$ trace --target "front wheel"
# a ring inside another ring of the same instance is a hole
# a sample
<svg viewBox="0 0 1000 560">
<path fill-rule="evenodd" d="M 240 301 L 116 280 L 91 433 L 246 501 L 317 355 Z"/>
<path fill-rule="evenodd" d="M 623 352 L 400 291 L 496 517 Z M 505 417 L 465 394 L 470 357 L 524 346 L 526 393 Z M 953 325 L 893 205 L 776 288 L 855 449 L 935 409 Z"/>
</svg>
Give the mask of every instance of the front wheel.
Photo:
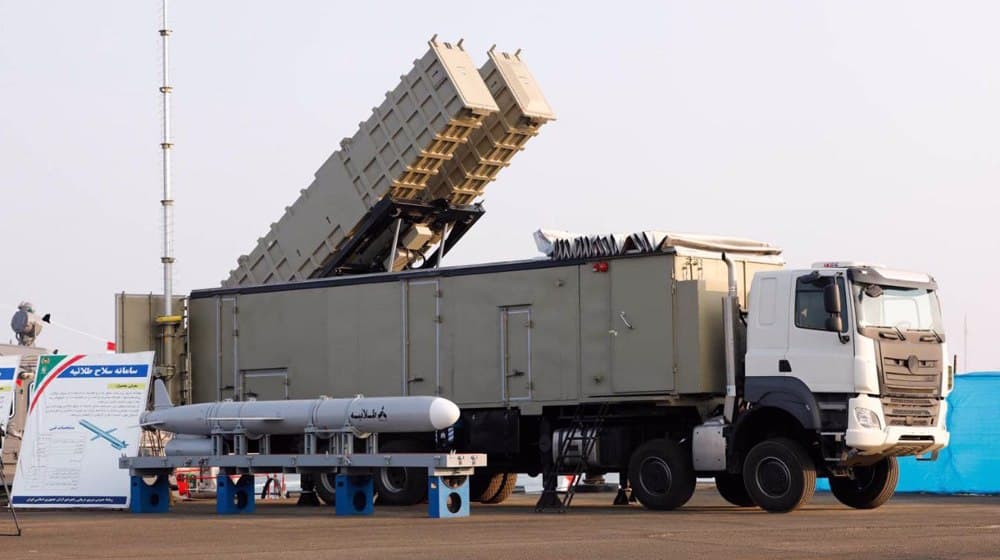
<svg viewBox="0 0 1000 560">
<path fill-rule="evenodd" d="M 893 496 L 898 482 L 899 472 L 898 462 L 895 457 L 889 457 L 869 466 L 853 468 L 853 478 L 829 478 L 831 493 L 842 503 L 853 508 L 862 509 L 874 509 L 884 504 Z"/>
<path fill-rule="evenodd" d="M 683 506 L 691 497 L 695 491 L 696 479 L 689 454 L 674 442 L 664 439 L 655 439 L 646 442 L 636 449 L 630 458 L 628 476 L 633 495 L 646 508 L 656 510 L 671 510 Z"/>
<path fill-rule="evenodd" d="M 720 495 L 728 502 L 733 505 L 741 507 L 751 507 L 756 505 L 747 490 L 741 474 L 722 473 L 715 476 L 715 481 L 716 487 Z"/>
<path fill-rule="evenodd" d="M 807 503 L 812 497 L 815 490 L 816 478 L 815 466 L 803 447 L 797 442 L 788 438 L 773 438 L 756 444 L 747 455 L 744 465 L 743 475 L 745 487 L 753 501 L 764 510 L 775 513 L 789 512 Z"/>
</svg>

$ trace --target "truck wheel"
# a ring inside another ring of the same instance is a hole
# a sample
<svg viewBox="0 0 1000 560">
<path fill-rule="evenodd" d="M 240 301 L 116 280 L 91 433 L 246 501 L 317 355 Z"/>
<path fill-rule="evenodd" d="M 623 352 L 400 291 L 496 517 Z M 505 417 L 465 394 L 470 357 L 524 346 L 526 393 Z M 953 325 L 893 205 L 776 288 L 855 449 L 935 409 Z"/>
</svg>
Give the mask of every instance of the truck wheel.
<svg viewBox="0 0 1000 560">
<path fill-rule="evenodd" d="M 387 467 L 378 470 L 374 479 L 374 485 L 380 505 L 413 505 L 424 501 L 427 496 L 428 477 L 426 468 L 404 467 Z M 396 440 L 387 443 L 379 448 L 380 453 L 415 453 L 421 451 L 419 443 L 409 440 Z"/>
<path fill-rule="evenodd" d="M 479 500 L 485 504 L 498 504 L 503 502 L 511 496 L 515 488 L 517 481 L 517 473 L 495 473 L 490 479 L 486 487 L 479 495 Z"/>
<path fill-rule="evenodd" d="M 832 493 L 840 502 L 853 508 L 862 509 L 874 509 L 884 504 L 893 496 L 898 482 L 899 474 L 898 462 L 895 457 L 889 457 L 869 466 L 853 468 L 855 478 L 830 478 L 829 482 Z"/>
<path fill-rule="evenodd" d="M 474 473 L 469 477 L 469 490 L 470 500 L 477 502 L 481 502 L 484 494 L 492 485 L 494 481 L 499 479 L 499 476 L 503 473 L 498 473 L 484 469 L 476 469 Z"/>
<path fill-rule="evenodd" d="M 815 490 L 816 478 L 815 466 L 806 452 L 800 444 L 790 438 L 773 438 L 757 444 L 749 452 L 745 461 L 743 475 L 745 487 L 753 501 L 764 510 L 775 513 L 789 512 L 807 503 L 812 497 Z"/>
<path fill-rule="evenodd" d="M 716 487 L 721 497 L 734 506 L 746 507 L 756 506 L 746 488 L 743 478 L 741 474 L 722 473 L 715 476 L 715 481 Z"/>
<path fill-rule="evenodd" d="M 336 473 L 317 473 L 312 476 L 314 484 L 314 490 L 317 496 L 327 505 L 335 505 L 336 493 L 335 481 Z"/>
<path fill-rule="evenodd" d="M 633 452 L 629 462 L 628 476 L 634 497 L 646 508 L 656 510 L 672 510 L 685 504 L 692 497 L 696 483 L 696 479 L 690 457 L 682 448 L 673 442 L 665 439 L 654 439 L 644 443 Z"/>
</svg>

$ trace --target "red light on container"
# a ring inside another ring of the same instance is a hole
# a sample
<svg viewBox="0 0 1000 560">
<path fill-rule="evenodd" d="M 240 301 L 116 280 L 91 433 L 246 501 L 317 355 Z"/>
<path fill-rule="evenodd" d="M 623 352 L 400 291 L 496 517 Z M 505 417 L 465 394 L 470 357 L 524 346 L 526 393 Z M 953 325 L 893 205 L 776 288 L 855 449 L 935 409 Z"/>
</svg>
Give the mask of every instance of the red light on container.
<svg viewBox="0 0 1000 560">
<path fill-rule="evenodd" d="M 608 272 L 609 268 L 609 264 L 605 261 L 601 261 L 593 264 L 593 271 L 599 273 L 604 273 Z"/>
</svg>

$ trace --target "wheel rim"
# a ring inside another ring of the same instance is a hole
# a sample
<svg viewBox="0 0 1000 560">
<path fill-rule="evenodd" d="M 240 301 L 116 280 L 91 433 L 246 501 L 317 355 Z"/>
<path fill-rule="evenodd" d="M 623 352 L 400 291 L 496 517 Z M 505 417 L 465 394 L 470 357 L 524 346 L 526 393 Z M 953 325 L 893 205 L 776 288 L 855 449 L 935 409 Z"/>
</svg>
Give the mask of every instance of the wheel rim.
<svg viewBox="0 0 1000 560">
<path fill-rule="evenodd" d="M 776 457 L 766 457 L 758 462 L 755 474 L 756 483 L 759 490 L 768 497 L 773 499 L 782 497 L 789 493 L 791 482 L 791 472 L 786 463 Z"/>
<path fill-rule="evenodd" d="M 854 477 L 851 482 L 854 489 L 858 492 L 868 489 L 875 482 L 876 471 L 875 467 L 856 467 L 854 470 Z"/>
<path fill-rule="evenodd" d="M 320 473 L 315 480 L 316 485 L 321 486 L 331 495 L 336 492 L 335 474 L 331 473 Z"/>
<path fill-rule="evenodd" d="M 651 457 L 646 459 L 640 464 L 639 475 L 639 483 L 645 492 L 652 495 L 662 495 L 667 493 L 672 484 L 672 475 L 670 467 L 664 459 L 657 457 Z"/>
<path fill-rule="evenodd" d="M 383 468 L 381 472 L 380 478 L 383 488 L 391 492 L 396 493 L 401 492 L 406 488 L 407 476 L 405 468 L 397 467 L 393 468 Z"/>
</svg>

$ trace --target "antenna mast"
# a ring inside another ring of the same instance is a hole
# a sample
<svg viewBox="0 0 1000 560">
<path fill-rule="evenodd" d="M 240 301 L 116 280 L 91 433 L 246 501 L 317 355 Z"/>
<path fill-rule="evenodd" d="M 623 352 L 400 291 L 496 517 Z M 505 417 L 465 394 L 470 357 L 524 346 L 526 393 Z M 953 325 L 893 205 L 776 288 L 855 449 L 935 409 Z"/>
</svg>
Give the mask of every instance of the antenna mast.
<svg viewBox="0 0 1000 560">
<path fill-rule="evenodd" d="M 168 42 L 171 31 L 168 27 L 167 21 L 168 9 L 168 0 L 162 0 L 162 24 L 159 32 L 162 42 L 162 84 L 159 90 L 162 96 L 162 140 L 160 145 L 162 152 L 162 167 L 163 189 L 161 202 L 163 225 L 162 253 L 161 262 L 163 266 L 164 317 L 169 317 L 173 315 L 173 307 L 172 266 L 174 261 L 173 254 L 173 207 L 170 158 L 172 145 L 170 130 L 170 97 L 172 90 L 168 80 L 168 68 L 169 64 L 168 49 Z"/>
<path fill-rule="evenodd" d="M 158 328 L 161 345 L 157 352 L 157 368 L 159 376 L 167 382 L 173 394 L 178 396 L 180 402 L 186 402 L 190 392 L 185 368 L 180 368 L 181 378 L 179 387 L 174 378 L 178 371 L 178 358 L 175 354 L 174 343 L 183 321 L 183 309 L 174 310 L 173 273 L 173 200 L 171 178 L 171 151 L 173 146 L 170 125 L 170 98 L 172 91 L 168 78 L 169 64 L 169 38 L 172 32 L 168 26 L 168 0 L 162 0 L 162 23 L 159 33 L 162 43 L 162 83 L 159 89 L 162 97 L 162 172 L 163 185 L 161 202 L 162 212 L 162 252 L 161 261 L 163 269 L 163 314 L 154 320 Z"/>
</svg>

